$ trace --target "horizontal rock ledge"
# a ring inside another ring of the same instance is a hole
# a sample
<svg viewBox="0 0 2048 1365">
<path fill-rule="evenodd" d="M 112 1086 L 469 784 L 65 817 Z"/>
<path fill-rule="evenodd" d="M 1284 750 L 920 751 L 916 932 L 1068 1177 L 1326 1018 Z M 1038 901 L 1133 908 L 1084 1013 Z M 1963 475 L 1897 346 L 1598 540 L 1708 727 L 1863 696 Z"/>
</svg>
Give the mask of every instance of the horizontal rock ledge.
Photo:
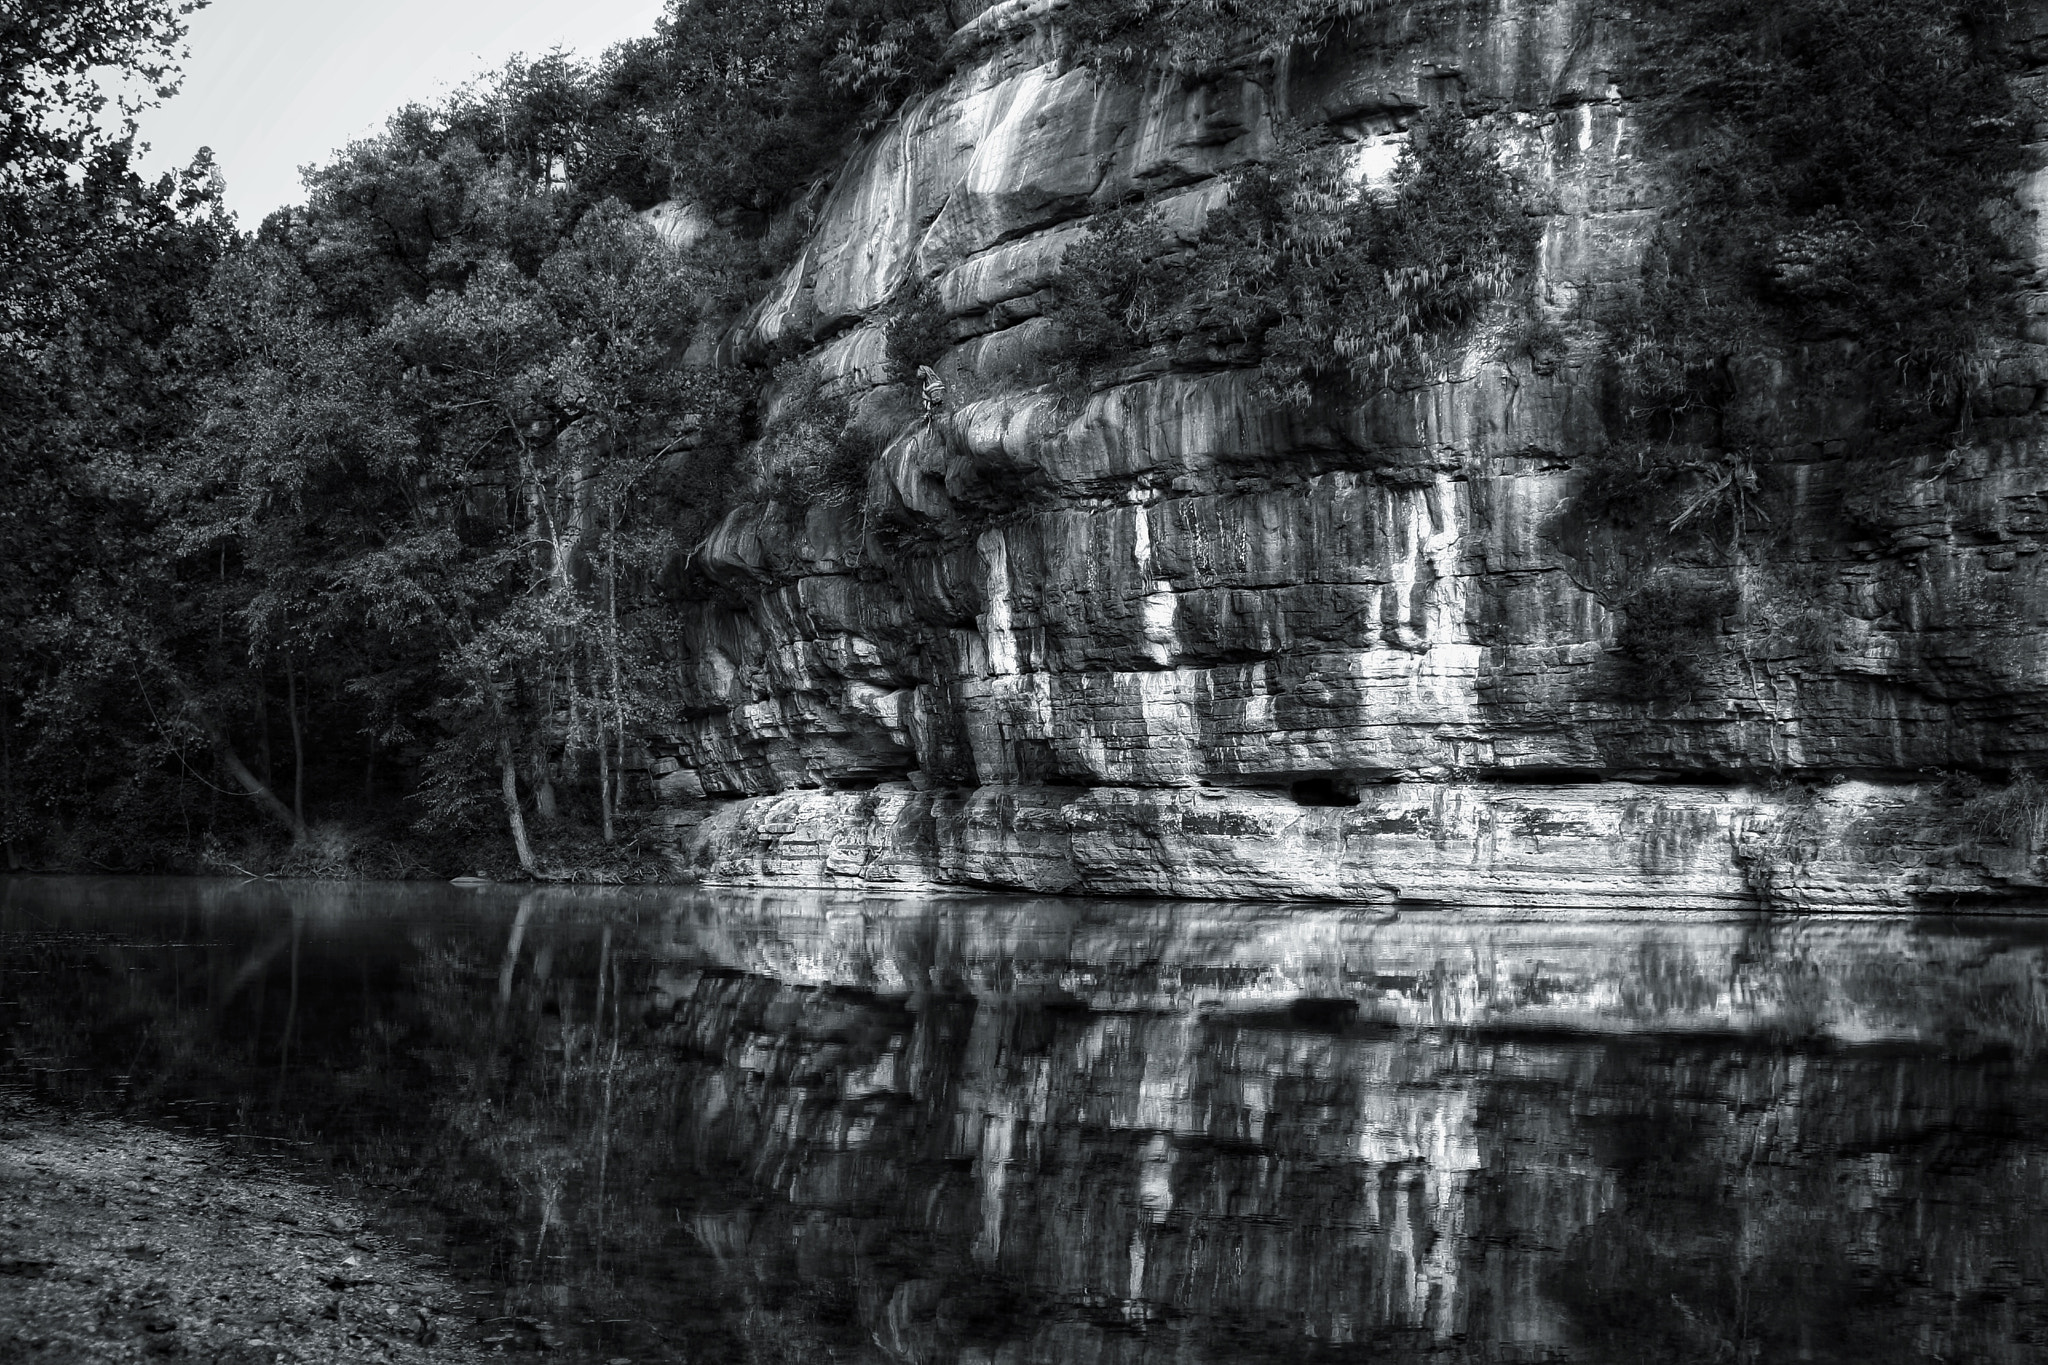
<svg viewBox="0 0 2048 1365">
<path fill-rule="evenodd" d="M 880 891 L 971 887 L 1029 893 L 1263 900 L 1294 899 L 1538 911 L 1575 907 L 1606 912 L 1889 911 L 1942 908 L 1985 899 L 2048 906 L 2048 888 L 2029 849 L 1959 845 L 1927 784 L 1847 781 L 1821 787 L 1568 785 L 1402 782 L 1331 796 L 1306 783 L 1296 789 L 1079 787 L 1003 784 L 944 792 L 887 782 L 870 791 L 797 790 L 670 812 L 671 855 L 681 871 L 710 883 Z"/>
</svg>

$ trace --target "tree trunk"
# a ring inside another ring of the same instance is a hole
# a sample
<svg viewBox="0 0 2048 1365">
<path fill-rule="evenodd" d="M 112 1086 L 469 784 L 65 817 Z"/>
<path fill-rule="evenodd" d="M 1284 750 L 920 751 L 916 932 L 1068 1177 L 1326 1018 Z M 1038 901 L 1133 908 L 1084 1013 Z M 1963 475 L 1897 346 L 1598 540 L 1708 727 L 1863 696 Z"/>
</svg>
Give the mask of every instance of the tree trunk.
<svg viewBox="0 0 2048 1365">
<path fill-rule="evenodd" d="M 285 657 L 288 691 L 288 709 L 293 747 L 294 769 L 293 810 L 296 821 L 302 828 L 305 824 L 303 799 L 304 756 L 301 725 L 296 690 L 295 671 L 291 655 L 288 650 Z"/>
<path fill-rule="evenodd" d="M 530 786 L 535 796 L 537 815 L 543 821 L 552 822 L 558 817 L 558 805 L 547 756 L 542 741 L 537 738 L 530 759 L 531 773 Z"/>
<path fill-rule="evenodd" d="M 617 761 L 615 767 L 613 805 L 615 809 L 623 809 L 623 779 L 626 762 L 626 742 L 620 662 L 620 644 L 617 602 L 618 583 L 616 505 L 607 508 L 607 519 L 610 543 L 608 547 L 607 592 L 609 615 L 609 648 L 610 676 L 617 746 Z"/>
<path fill-rule="evenodd" d="M 303 821 L 265 784 L 243 763 L 219 727 L 209 717 L 195 711 L 194 715 L 216 757 L 234 780 L 270 815 L 286 827 L 297 841 L 307 833 Z"/>
<path fill-rule="evenodd" d="M 275 782 L 273 769 L 267 699 L 267 681 L 263 669 L 258 667 L 258 688 L 256 700 L 256 715 L 258 731 L 257 769 L 263 781 L 268 785 Z"/>
<path fill-rule="evenodd" d="M 538 869 L 528 838 L 527 830 L 518 800 L 515 759 L 510 737 L 501 734 L 497 744 L 501 779 L 501 789 L 509 826 L 521 867 L 529 876 L 538 876 Z"/>
</svg>

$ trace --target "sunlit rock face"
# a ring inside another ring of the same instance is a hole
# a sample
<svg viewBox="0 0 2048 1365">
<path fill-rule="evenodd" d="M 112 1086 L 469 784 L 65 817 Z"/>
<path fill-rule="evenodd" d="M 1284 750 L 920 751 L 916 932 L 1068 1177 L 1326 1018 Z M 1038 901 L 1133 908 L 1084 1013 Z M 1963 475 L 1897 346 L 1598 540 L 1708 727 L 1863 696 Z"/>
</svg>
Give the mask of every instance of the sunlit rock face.
<svg viewBox="0 0 2048 1365">
<path fill-rule="evenodd" d="M 666 744 L 678 863 L 714 880 L 815 885 L 972 885 L 1046 891 L 1673 906 L 1916 904 L 2041 892 L 2045 866 L 2027 841 L 1977 848 L 1932 818 L 1928 772 L 2038 766 L 2048 745 L 2048 467 L 2037 451 L 2044 348 L 2014 336 L 1996 364 L 1998 416 L 1945 458 L 1850 461 L 1832 434 L 1842 416 L 1787 389 L 1771 476 L 1781 510 L 1747 582 L 1749 607 L 1708 644 L 1707 681 L 1690 701 L 1634 696 L 1614 647 L 1623 604 L 1647 572 L 1638 546 L 1590 513 L 1584 461 L 1608 442 L 1602 370 L 1586 346 L 1534 360 L 1492 318 L 1443 374 L 1352 407 L 1292 412 L 1260 397 L 1251 373 L 1146 363 L 1078 398 L 1047 382 L 1058 344 L 1040 312 L 1062 256 L 1095 211 L 1145 190 L 1175 222 L 1196 224 L 1224 190 L 1223 174 L 1271 148 L 1276 116 L 1330 119 L 1352 139 L 1361 175 L 1385 179 L 1416 111 L 1450 102 L 1473 111 L 1529 186 L 1543 222 L 1536 310 L 1562 326 L 1630 286 L 1668 193 L 1616 71 L 1628 69 L 1629 22 L 1590 0 L 1413 0 L 1265 80 L 1117 77 L 1064 57 L 1057 3 L 996 4 L 962 29 L 955 74 L 862 148 L 831 186 L 801 257 L 722 347 L 734 357 L 805 346 L 850 397 L 869 403 L 889 377 L 879 315 L 905 277 L 933 276 L 952 322 L 949 410 L 901 431 L 872 468 L 866 509 L 754 510 L 729 517 L 699 556 L 718 592 L 686 605 L 676 701 L 691 721 Z"/>
</svg>

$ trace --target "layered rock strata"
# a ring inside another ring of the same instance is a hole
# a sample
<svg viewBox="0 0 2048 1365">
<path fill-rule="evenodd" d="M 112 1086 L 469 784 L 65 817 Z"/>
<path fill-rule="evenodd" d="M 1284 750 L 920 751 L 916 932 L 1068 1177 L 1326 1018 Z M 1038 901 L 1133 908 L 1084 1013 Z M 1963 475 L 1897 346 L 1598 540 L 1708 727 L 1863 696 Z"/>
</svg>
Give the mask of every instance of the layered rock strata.
<svg viewBox="0 0 2048 1365">
<path fill-rule="evenodd" d="M 1672 197 L 1627 88 L 1632 21 L 1591 0 L 1411 0 L 1257 77 L 1120 76 L 1073 60 L 1054 0 L 989 7 L 959 31 L 952 76 L 859 150 L 825 195 L 802 255 L 723 346 L 737 359 L 802 347 L 869 418 L 907 406 L 889 371 L 881 321 L 905 278 L 933 279 L 950 322 L 948 410 L 899 426 L 857 508 L 751 508 L 728 517 L 693 562 L 713 589 L 685 605 L 676 701 L 687 722 L 656 755 L 678 863 L 711 880 L 820 885 L 968 885 L 1054 892 L 1690 907 L 1916 905 L 2039 895 L 2048 883 L 2030 828 L 1989 839 L 1932 795 L 1941 771 L 2010 774 L 2048 754 L 2048 465 L 2039 443 L 2048 347 L 2010 337 L 1994 367 L 1994 415 L 1949 452 L 1874 460 L 1835 436 L 1845 417 L 1785 381 L 1780 443 L 1761 472 L 1774 515 L 1745 545 L 1648 541 L 1595 515 L 1609 399 L 1591 315 L 1638 280 L 1642 250 Z M 1190 231 L 1225 192 L 1228 171 L 1270 150 L 1280 118 L 1327 123 L 1345 134 L 1360 177 L 1384 182 L 1419 111 L 1448 104 L 1468 112 L 1529 186 L 1543 228 L 1532 310 L 1566 338 L 1556 354 L 1519 349 L 1505 308 L 1436 375 L 1352 406 L 1292 411 L 1260 397 L 1253 372 L 1147 359 L 1083 393 L 1052 380 L 1059 341 L 1042 314 L 1063 253 L 1097 212 L 1141 192 Z M 1639 696 L 1615 649 L 1631 593 L 1681 560 L 1738 585 L 1689 699 Z M 2032 177 L 2006 216 L 2034 288 L 2048 248 L 2033 211 L 2048 177 Z"/>
</svg>

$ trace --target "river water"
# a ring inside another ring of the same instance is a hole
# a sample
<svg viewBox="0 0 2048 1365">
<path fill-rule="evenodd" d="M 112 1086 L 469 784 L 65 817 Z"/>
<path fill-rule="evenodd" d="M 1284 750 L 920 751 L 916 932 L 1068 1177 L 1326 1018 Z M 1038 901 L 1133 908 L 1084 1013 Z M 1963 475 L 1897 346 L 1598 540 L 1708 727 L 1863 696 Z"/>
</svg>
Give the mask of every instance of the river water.
<svg viewBox="0 0 2048 1365">
<path fill-rule="evenodd" d="M 2011 920 L 1540 920 L 1339 908 L 988 897 L 885 898 L 676 889 L 541 889 L 29 878 L 0 880 L 0 1084 L 262 1148 L 362 1196 L 517 1312 L 628 1360 L 1057 1363 L 1410 1361 L 1737 1362 L 2040 1361 L 2048 1345 L 2048 924 Z"/>
</svg>

